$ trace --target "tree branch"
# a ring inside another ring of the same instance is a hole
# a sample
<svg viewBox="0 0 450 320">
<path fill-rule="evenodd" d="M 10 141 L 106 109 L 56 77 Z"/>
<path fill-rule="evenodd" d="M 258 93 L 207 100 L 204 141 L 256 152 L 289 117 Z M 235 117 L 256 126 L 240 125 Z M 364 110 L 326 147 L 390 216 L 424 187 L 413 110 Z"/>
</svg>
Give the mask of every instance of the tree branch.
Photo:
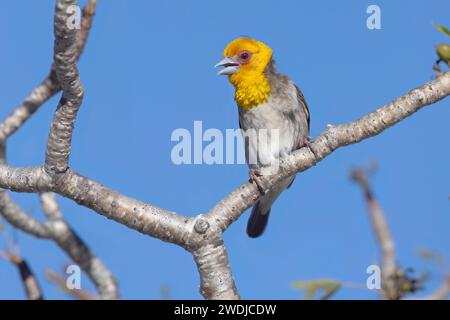
<svg viewBox="0 0 450 320">
<path fill-rule="evenodd" d="M 340 147 L 354 144 L 378 134 L 428 105 L 435 103 L 450 95 L 450 72 L 446 72 L 438 78 L 410 91 L 384 106 L 362 117 L 356 121 L 334 126 L 330 125 L 323 133 L 318 136 L 310 146 L 299 149 L 280 161 L 278 173 L 268 178 L 265 184 L 265 192 L 277 182 L 293 174 L 304 171 L 315 165 Z M 206 217 L 217 222 L 222 230 L 226 230 L 230 224 L 237 220 L 244 211 L 252 206 L 260 196 L 259 188 L 254 184 L 247 182 L 227 196 L 208 212 Z"/>
<path fill-rule="evenodd" d="M 26 295 L 29 300 L 43 300 L 44 298 L 42 291 L 36 278 L 28 263 L 22 258 L 17 254 L 10 252 L 0 252 L 0 256 L 9 261 L 16 267 L 19 273 Z"/>
<path fill-rule="evenodd" d="M 11 189 L 21 192 L 38 192 L 46 189 L 60 194 L 69 198 L 133 229 L 160 239 L 181 245 L 192 252 L 206 242 L 196 232 L 192 232 L 193 222 L 199 218 L 189 219 L 171 212 L 132 199 L 68 170 L 65 174 L 58 176 L 58 181 L 54 183 L 42 167 L 28 168 L 14 168 L 4 165 L 0 165 L 0 187 Z M 411 91 L 385 106 L 365 116 L 354 122 L 336 126 L 331 126 L 314 141 L 311 146 L 300 149 L 280 161 L 280 168 L 277 174 L 268 178 L 266 188 L 270 188 L 276 182 L 294 173 L 304 171 L 317 163 L 339 147 L 355 143 L 375 135 L 407 117 L 427 105 L 437 102 L 450 94 L 450 73 L 448 72 L 439 78 Z M 248 208 L 253 205 L 260 195 L 257 186 L 251 183 L 246 183 L 226 197 L 207 213 L 201 217 L 208 222 L 210 229 L 217 233 L 224 230 Z M 234 283 L 226 292 L 234 292 L 235 288 Z M 209 294 L 211 290 L 202 288 L 202 292 Z M 195 261 L 204 261 L 198 256 Z M 219 293 L 211 295 L 211 297 L 220 296 Z M 226 258 L 224 250 L 221 257 Z"/>
<path fill-rule="evenodd" d="M 40 195 L 41 205 L 45 214 L 49 220 L 51 233 L 51 237 L 63 251 L 67 253 L 72 260 L 86 273 L 97 289 L 102 299 L 119 299 L 119 294 L 118 287 L 115 279 L 113 275 L 102 262 L 89 248 L 86 244 L 68 224 L 64 220 L 53 193 L 43 193 Z"/>
<path fill-rule="evenodd" d="M 44 79 L 40 85 L 35 88 L 32 92 L 0 125 L 0 142 L 5 142 L 7 138 L 17 131 L 46 101 L 61 90 L 60 86 L 57 79 L 55 70 L 52 65 L 49 75 Z M 92 24 L 95 13 L 95 0 L 90 0 L 90 4 L 83 9 L 83 18 L 81 22 L 81 32 L 77 42 L 77 58 L 78 60 L 84 50 Z"/>
<path fill-rule="evenodd" d="M 212 299 L 240 299 L 231 271 L 225 246 L 223 240 L 221 231 L 215 227 L 211 227 L 207 221 L 200 216 L 195 223 L 194 230 L 195 233 L 202 236 L 203 242 L 197 243 L 195 247 L 191 247 L 191 251 L 194 257 L 200 276 L 200 292 L 205 298 Z"/>
<path fill-rule="evenodd" d="M 421 298 L 424 300 L 442 300 L 447 299 L 447 298 L 450 294 L 450 276 L 447 276 L 444 280 L 443 284 L 431 294 L 428 296 Z"/>
<path fill-rule="evenodd" d="M 79 108 L 81 105 L 84 93 L 78 70 L 76 65 L 77 57 L 77 44 L 76 40 L 77 30 L 76 26 L 70 23 L 73 13 L 69 9 L 77 4 L 77 0 L 61 0 L 56 2 L 54 25 L 55 42 L 54 51 L 54 67 L 58 81 L 63 91 L 62 97 L 59 103 L 53 119 L 46 149 L 45 170 L 50 174 L 56 174 L 65 172 L 67 170 L 71 147 L 71 143 L 74 125 Z"/>
<path fill-rule="evenodd" d="M 48 279 L 54 283 L 62 290 L 66 293 L 80 300 L 96 300 L 97 298 L 96 296 L 86 291 L 79 289 L 68 289 L 66 285 L 66 280 L 61 276 L 54 272 L 50 270 L 48 270 L 45 274 Z"/>
<path fill-rule="evenodd" d="M 106 299 L 115 299 L 119 297 L 116 281 L 111 273 L 91 251 L 81 238 L 76 234 L 64 220 L 57 203 L 52 194 L 48 193 L 41 194 L 41 202 L 44 212 L 47 216 L 49 221 L 42 223 L 34 219 L 20 209 L 3 189 L 0 192 L 0 212 L 9 223 L 21 230 L 37 237 L 54 240 L 83 270 L 87 274 L 98 290 L 101 298 Z M 0 124 L 0 163 L 4 164 L 6 156 L 6 139 L 25 123 L 41 105 L 60 90 L 59 82 L 56 78 L 56 70 L 53 66 L 49 75 L 15 111 Z M 81 22 L 81 32 L 76 42 L 77 48 L 75 58 L 79 59 L 84 49 L 93 20 L 96 1 L 90 0 L 90 4 L 83 9 L 83 18 Z M 27 172 L 19 172 L 20 179 L 28 180 Z M 41 191 L 47 190 L 44 187 Z"/>
<path fill-rule="evenodd" d="M 0 214 L 10 223 L 15 227 L 39 238 L 50 239 L 56 242 L 61 249 L 68 254 L 71 259 L 85 272 L 96 287 L 102 299 L 117 299 L 119 295 L 117 284 L 115 278 L 98 257 L 96 257 L 85 243 L 67 223 L 63 218 L 53 194 L 49 193 L 45 193 L 41 194 L 41 204 L 44 212 L 48 218 L 48 222 L 42 223 L 34 219 L 20 209 L 3 189 L 0 193 Z"/>
<path fill-rule="evenodd" d="M 55 44 L 54 65 L 58 79 L 63 89 L 63 95 L 54 116 L 47 146 L 45 166 L 36 167 L 14 168 L 0 164 L 0 187 L 20 192 L 35 192 L 52 191 L 71 199 L 105 216 L 140 232 L 181 246 L 193 254 L 201 277 L 201 292 L 205 298 L 216 299 L 235 299 L 239 297 L 232 275 L 222 237 L 222 233 L 250 207 L 254 204 L 261 195 L 256 185 L 251 183 L 245 183 L 222 200 L 206 214 L 190 218 L 133 199 L 101 185 L 68 169 L 68 164 L 73 128 L 83 95 L 83 90 L 76 66 L 76 51 L 75 32 L 69 29 L 66 24 L 68 6 L 75 4 L 76 0 L 58 0 L 55 15 Z M 356 143 L 378 134 L 426 106 L 434 103 L 450 95 L 450 73 L 447 72 L 435 80 L 411 91 L 383 107 L 351 123 L 328 127 L 310 146 L 298 150 L 281 160 L 277 174 L 266 177 L 264 188 L 265 192 L 283 178 L 308 169 L 340 147 Z"/>
<path fill-rule="evenodd" d="M 15 227 L 24 231 L 36 237 L 41 238 L 50 238 L 50 232 L 48 226 L 34 219 L 29 215 L 25 212 L 17 205 L 15 203 L 4 189 L 0 189 L 0 214 L 11 224 Z M 0 143 L 0 164 L 4 164 L 6 161 L 6 146 Z"/>
<path fill-rule="evenodd" d="M 399 286 L 398 267 L 396 262 L 395 247 L 385 215 L 374 195 L 369 183 L 367 176 L 363 169 L 353 170 L 352 179 L 360 185 L 364 193 L 365 199 L 368 209 L 369 216 L 373 230 L 375 234 L 380 249 L 382 261 L 382 284 L 383 288 L 382 292 L 385 299 L 392 300 L 402 299 L 403 293 Z"/>
<path fill-rule="evenodd" d="M 82 11 L 83 15 L 83 18 L 81 22 L 81 31 L 78 38 L 77 43 L 77 60 L 79 59 L 84 50 L 89 34 L 90 30 L 92 26 L 94 15 L 95 17 L 96 0 L 89 0 L 89 4 L 84 7 Z"/>
</svg>

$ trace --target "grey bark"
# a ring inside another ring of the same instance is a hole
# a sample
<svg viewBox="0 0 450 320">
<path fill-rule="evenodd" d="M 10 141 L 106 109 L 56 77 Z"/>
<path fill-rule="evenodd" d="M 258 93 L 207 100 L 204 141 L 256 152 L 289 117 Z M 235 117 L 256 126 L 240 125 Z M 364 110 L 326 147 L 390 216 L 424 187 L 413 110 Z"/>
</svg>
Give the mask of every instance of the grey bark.
<svg viewBox="0 0 450 320">
<path fill-rule="evenodd" d="M 0 187 L 19 192 L 38 192 L 51 191 L 73 200 L 79 204 L 85 206 L 106 217 L 144 234 L 179 245 L 192 253 L 200 275 L 200 291 L 206 299 L 238 299 L 239 295 L 232 274 L 223 240 L 222 233 L 250 207 L 256 202 L 261 195 L 257 185 L 247 182 L 232 192 L 206 213 L 190 218 L 131 198 L 80 175 L 68 167 L 72 134 L 77 113 L 82 101 L 83 91 L 76 66 L 75 33 L 64 26 L 67 6 L 75 4 L 76 0 L 58 0 L 55 15 L 55 44 L 54 67 L 63 91 L 63 96 L 55 113 L 48 141 L 45 164 L 43 166 L 15 168 L 4 164 L 0 165 Z M 277 182 L 295 173 L 305 171 L 326 157 L 339 147 L 350 145 L 378 134 L 426 106 L 445 98 L 450 94 L 450 71 L 437 78 L 401 96 L 401 97 L 353 122 L 329 127 L 308 146 L 296 151 L 282 160 L 277 174 L 264 178 L 264 191 L 268 190 Z"/>
<path fill-rule="evenodd" d="M 81 267 L 95 285 L 101 299 L 117 299 L 119 295 L 118 287 L 114 276 L 69 225 L 63 218 L 55 198 L 51 193 L 41 193 L 41 200 L 42 208 L 48 219 L 46 222 L 39 222 L 23 211 L 13 200 L 4 189 L 0 189 L 0 214 L 13 226 L 36 237 L 53 240 L 76 263 Z M 13 134 L 51 97 L 60 91 L 61 87 L 57 79 L 56 69 L 54 64 L 49 75 L 31 94 L 25 101 L 14 110 L 0 125 L 0 163 L 4 164 L 6 160 L 6 140 Z M 91 0 L 89 5 L 83 9 L 83 18 L 81 24 L 81 32 L 77 36 L 75 59 L 79 58 L 85 46 L 92 23 L 95 10 L 95 1 Z M 17 178 L 21 181 L 28 181 L 28 170 L 19 170 L 16 174 L 8 178 Z M 45 191 L 49 187 L 43 187 L 41 191 Z M 58 8 L 64 10 L 68 8 Z"/>
</svg>

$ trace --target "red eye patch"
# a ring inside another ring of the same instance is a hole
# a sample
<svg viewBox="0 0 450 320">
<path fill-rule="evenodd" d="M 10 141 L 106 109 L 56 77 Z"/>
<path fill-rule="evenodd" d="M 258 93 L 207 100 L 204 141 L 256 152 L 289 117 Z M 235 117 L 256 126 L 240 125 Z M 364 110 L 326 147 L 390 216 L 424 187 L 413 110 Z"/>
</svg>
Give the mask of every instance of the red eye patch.
<svg viewBox="0 0 450 320">
<path fill-rule="evenodd" d="M 252 55 L 251 52 L 244 50 L 240 52 L 239 52 L 237 56 L 240 63 L 246 63 L 250 60 Z"/>
</svg>

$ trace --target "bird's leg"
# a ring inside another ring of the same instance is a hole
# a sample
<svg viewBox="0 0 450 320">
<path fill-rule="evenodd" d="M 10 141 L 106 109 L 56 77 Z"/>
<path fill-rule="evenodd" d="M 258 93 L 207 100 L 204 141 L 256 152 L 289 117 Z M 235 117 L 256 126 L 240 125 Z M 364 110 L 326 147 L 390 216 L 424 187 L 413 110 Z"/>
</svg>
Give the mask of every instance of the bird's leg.
<svg viewBox="0 0 450 320">
<path fill-rule="evenodd" d="M 249 172 L 250 179 L 249 182 L 255 183 L 261 195 L 264 195 L 265 194 L 265 190 L 264 185 L 265 184 L 264 177 L 261 172 L 257 169 L 250 169 Z"/>
</svg>

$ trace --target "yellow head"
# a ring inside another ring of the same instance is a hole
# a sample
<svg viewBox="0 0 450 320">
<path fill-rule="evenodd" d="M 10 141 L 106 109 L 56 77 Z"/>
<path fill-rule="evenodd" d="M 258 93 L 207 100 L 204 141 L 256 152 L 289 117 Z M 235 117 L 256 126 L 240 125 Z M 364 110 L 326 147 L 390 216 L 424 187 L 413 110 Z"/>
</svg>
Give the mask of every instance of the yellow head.
<svg viewBox="0 0 450 320">
<path fill-rule="evenodd" d="M 230 81 L 234 86 L 236 90 L 235 97 L 238 106 L 248 109 L 264 103 L 268 99 L 270 91 L 270 86 L 264 72 L 272 57 L 272 50 L 268 46 L 261 42 L 254 39 L 246 38 L 238 38 L 228 44 L 224 52 L 224 58 L 215 67 L 221 66 L 224 67 L 218 74 L 223 75 L 228 75 Z"/>
</svg>

